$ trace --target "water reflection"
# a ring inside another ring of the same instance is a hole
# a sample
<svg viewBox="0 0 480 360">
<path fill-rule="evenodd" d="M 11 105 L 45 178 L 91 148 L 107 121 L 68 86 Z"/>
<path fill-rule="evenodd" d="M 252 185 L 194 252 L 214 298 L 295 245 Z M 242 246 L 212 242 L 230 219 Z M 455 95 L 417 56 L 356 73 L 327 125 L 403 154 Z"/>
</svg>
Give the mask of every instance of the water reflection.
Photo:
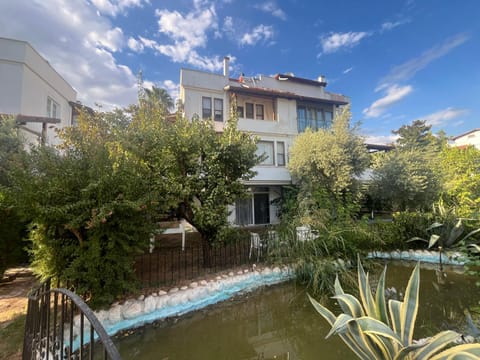
<svg viewBox="0 0 480 360">
<path fill-rule="evenodd" d="M 224 359 L 241 360 L 274 359 L 338 359 L 353 358 L 353 354 L 338 337 L 324 339 L 330 328 L 326 322 L 314 310 L 306 298 L 304 289 L 289 283 L 260 290 L 182 317 L 159 322 L 145 327 L 116 341 L 123 359 L 190 359 Z M 447 271 L 439 274 L 432 270 L 422 270 L 421 277 L 420 297 L 421 303 L 418 316 L 415 338 L 431 335 L 441 329 L 452 328 L 463 331 L 465 326 L 464 309 L 477 304 L 480 297 L 480 293 L 475 284 L 475 279 Z M 387 287 L 396 287 L 397 295 L 404 292 L 412 268 L 399 265 L 389 265 L 387 273 Z"/>
</svg>

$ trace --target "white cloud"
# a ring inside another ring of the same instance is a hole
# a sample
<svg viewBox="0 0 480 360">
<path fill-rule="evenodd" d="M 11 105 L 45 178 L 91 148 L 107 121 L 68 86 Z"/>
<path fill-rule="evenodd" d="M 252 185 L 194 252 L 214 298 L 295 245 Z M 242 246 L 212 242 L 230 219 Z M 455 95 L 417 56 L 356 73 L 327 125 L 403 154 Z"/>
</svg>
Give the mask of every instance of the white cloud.
<svg viewBox="0 0 480 360">
<path fill-rule="evenodd" d="M 204 47 L 207 41 L 207 31 L 218 28 L 215 10 L 213 5 L 204 9 L 196 8 L 195 11 L 189 13 L 184 16 L 177 11 L 160 10 L 156 10 L 156 15 L 158 18 L 159 31 L 165 34 L 177 43 L 184 43 L 191 48 Z"/>
<path fill-rule="evenodd" d="M 280 8 L 278 6 L 274 1 L 268 1 L 255 6 L 258 9 L 271 14 L 271 15 L 276 17 L 282 20 L 286 20 L 288 18 L 287 17 L 284 11 Z"/>
<path fill-rule="evenodd" d="M 91 0 L 92 4 L 97 8 L 100 13 L 106 14 L 112 16 L 116 16 L 117 14 L 125 12 L 126 9 L 132 7 L 142 7 L 144 2 L 148 3 L 148 0 Z"/>
<path fill-rule="evenodd" d="M 404 19 L 394 22 L 392 22 L 388 21 L 383 23 L 381 26 L 380 32 L 389 31 L 397 27 L 410 22 L 410 19 Z"/>
<path fill-rule="evenodd" d="M 386 95 L 383 97 L 373 102 L 371 106 L 363 110 L 363 114 L 368 118 L 374 118 L 378 117 L 384 113 L 390 106 L 398 102 L 412 92 L 413 88 L 409 85 L 403 86 L 393 85 L 386 90 Z"/>
<path fill-rule="evenodd" d="M 459 34 L 450 38 L 449 38 L 442 43 L 431 48 L 426 51 L 418 57 L 412 59 L 400 65 L 394 67 L 387 76 L 386 76 L 380 81 L 380 85 L 376 89 L 377 91 L 388 87 L 396 83 L 410 79 L 420 70 L 424 68 L 433 61 L 445 55 L 468 40 L 470 38 L 465 34 Z"/>
<path fill-rule="evenodd" d="M 157 9 L 155 13 L 158 19 L 159 32 L 167 37 L 171 42 L 160 42 L 142 37 L 138 37 L 140 41 L 145 47 L 153 49 L 158 53 L 167 56 L 174 62 L 183 62 L 205 70 L 214 71 L 222 69 L 223 57 L 215 56 L 206 57 L 199 54 L 197 49 L 206 47 L 208 40 L 208 32 L 213 32 L 214 36 L 219 36 L 217 17 L 215 8 L 211 2 L 207 0 L 193 0 L 194 7 L 193 10 L 185 14 L 176 11 L 162 10 Z"/>
<path fill-rule="evenodd" d="M 141 52 L 144 50 L 144 46 L 142 42 L 130 37 L 128 40 L 127 44 L 128 46 L 132 51 L 140 53 Z"/>
<path fill-rule="evenodd" d="M 353 70 L 353 67 L 350 67 L 346 69 L 343 71 L 343 74 L 347 74 Z"/>
<path fill-rule="evenodd" d="M 88 39 L 94 43 L 98 47 L 103 47 L 114 52 L 118 51 L 119 49 L 123 47 L 124 43 L 124 39 L 123 32 L 120 28 L 116 27 L 116 28 L 108 30 L 104 33 L 100 33 L 96 31 L 91 31 L 88 35 Z"/>
<path fill-rule="evenodd" d="M 398 135 L 367 135 L 369 136 L 365 136 L 365 143 L 379 145 L 386 145 L 395 143 L 395 142 L 398 137 Z"/>
<path fill-rule="evenodd" d="M 352 48 L 359 44 L 361 40 L 370 35 L 370 33 L 366 32 L 348 32 L 346 33 L 331 33 L 327 36 L 323 36 L 321 39 L 321 42 L 323 53 L 330 54 L 328 53 L 333 53 L 343 48 Z"/>
<path fill-rule="evenodd" d="M 450 120 L 465 115 L 469 112 L 467 109 L 461 109 L 449 107 L 445 109 L 441 110 L 434 113 L 421 117 L 422 120 L 425 120 L 428 125 L 438 126 L 443 125 Z"/>
<path fill-rule="evenodd" d="M 0 11 L 2 18 L 0 25 L 0 32 L 3 36 L 27 41 L 78 91 L 78 99 L 87 105 L 91 106 L 95 103 L 103 104 L 106 109 L 116 106 L 124 106 L 136 101 L 136 77 L 129 68 L 118 63 L 112 53 L 122 50 L 126 43 L 122 30 L 113 26 L 108 19 L 96 14 L 96 9 L 87 2 L 81 1 L 53 0 L 43 1 L 19 0 L 12 2 L 0 1 Z"/>
<path fill-rule="evenodd" d="M 166 89 L 167 90 L 174 101 L 175 102 L 179 97 L 179 90 L 180 86 L 179 84 L 174 82 L 171 80 L 166 80 L 162 82 L 162 88 Z"/>
<path fill-rule="evenodd" d="M 254 45 L 259 42 L 265 42 L 273 38 L 274 34 L 273 27 L 260 24 L 253 29 L 252 32 L 243 34 L 242 38 L 240 40 L 240 45 Z"/>
</svg>

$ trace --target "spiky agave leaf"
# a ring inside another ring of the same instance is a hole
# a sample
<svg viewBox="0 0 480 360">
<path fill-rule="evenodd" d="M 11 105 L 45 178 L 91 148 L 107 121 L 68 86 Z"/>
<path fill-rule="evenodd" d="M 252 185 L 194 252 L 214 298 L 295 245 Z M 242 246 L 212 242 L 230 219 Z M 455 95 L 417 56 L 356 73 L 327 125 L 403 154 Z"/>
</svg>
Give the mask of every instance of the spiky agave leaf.
<svg viewBox="0 0 480 360">
<path fill-rule="evenodd" d="M 369 360 L 371 359 L 368 355 L 355 341 L 351 335 L 347 334 L 339 334 L 340 337 L 349 348 L 362 360 Z M 317 312 L 324 317 L 331 326 L 335 323 L 336 319 L 335 315 L 329 310 L 314 299 L 308 294 L 307 294 L 310 301 L 314 307 Z"/>
<path fill-rule="evenodd" d="M 424 347 L 415 353 L 415 359 L 420 360 L 425 360 L 430 359 L 431 356 L 445 348 L 449 344 L 461 335 L 453 331 L 443 331 L 428 339 Z"/>
<path fill-rule="evenodd" d="M 375 304 L 375 303 L 369 282 L 368 276 L 365 272 L 363 267 L 361 263 L 359 255 L 358 256 L 357 266 L 358 276 L 358 283 L 360 295 L 360 299 L 362 304 L 364 308 L 365 313 L 369 316 L 374 318 L 378 318 L 377 310 Z"/>
<path fill-rule="evenodd" d="M 386 271 L 387 267 L 385 266 L 380 276 L 377 286 L 375 297 L 375 303 L 377 310 L 378 315 L 379 313 L 379 320 L 383 322 L 390 327 L 390 323 L 387 310 L 387 306 L 385 298 L 385 283 Z"/>
<path fill-rule="evenodd" d="M 464 344 L 455 346 L 443 351 L 442 352 L 431 357 L 429 360 L 449 360 L 480 359 L 480 344 Z"/>
<path fill-rule="evenodd" d="M 421 264 L 417 263 L 410 277 L 405 293 L 404 300 L 401 307 L 401 337 L 404 344 L 406 346 L 412 343 L 415 322 L 418 310 L 419 287 L 420 283 L 420 265 Z"/>
</svg>

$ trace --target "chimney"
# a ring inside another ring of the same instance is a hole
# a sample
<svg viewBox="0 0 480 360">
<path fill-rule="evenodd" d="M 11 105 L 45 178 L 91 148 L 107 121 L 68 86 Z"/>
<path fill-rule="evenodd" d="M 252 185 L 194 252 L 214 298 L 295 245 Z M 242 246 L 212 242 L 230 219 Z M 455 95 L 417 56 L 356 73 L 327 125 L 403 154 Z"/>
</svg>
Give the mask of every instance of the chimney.
<svg viewBox="0 0 480 360">
<path fill-rule="evenodd" d="M 223 60 L 223 74 L 228 80 L 229 76 L 229 64 L 230 58 L 227 56 L 225 56 Z"/>
</svg>

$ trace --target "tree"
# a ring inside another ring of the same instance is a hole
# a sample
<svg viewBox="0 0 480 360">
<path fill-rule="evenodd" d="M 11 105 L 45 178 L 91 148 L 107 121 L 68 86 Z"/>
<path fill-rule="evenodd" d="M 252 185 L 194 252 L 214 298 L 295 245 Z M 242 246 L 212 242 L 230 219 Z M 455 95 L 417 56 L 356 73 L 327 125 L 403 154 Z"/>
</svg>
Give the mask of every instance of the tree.
<svg viewBox="0 0 480 360">
<path fill-rule="evenodd" d="M 14 195 L 11 190 L 12 183 L 11 174 L 15 169 L 21 166 L 23 156 L 25 155 L 23 138 L 19 132 L 13 116 L 0 116 L 0 278 L 8 266 L 15 265 L 28 259 L 24 249 L 25 243 L 21 240 L 25 234 L 26 226 L 26 222 L 14 207 Z"/>
<path fill-rule="evenodd" d="M 407 149 L 395 149 L 389 152 L 374 154 L 372 166 L 373 172 L 371 181 L 369 187 L 369 194 L 377 205 L 394 211 L 415 210 L 425 210 L 431 208 L 431 205 L 437 200 L 441 186 L 439 175 L 431 161 L 428 161 L 423 150 L 416 148 L 411 148 Z"/>
<path fill-rule="evenodd" d="M 356 194 L 358 190 L 358 179 L 369 163 L 369 156 L 362 138 L 356 134 L 356 128 L 349 125 L 351 115 L 350 110 L 347 106 L 340 115 L 336 116 L 330 129 L 322 129 L 315 131 L 308 129 L 302 134 L 297 136 L 290 151 L 290 161 L 288 166 L 293 176 L 301 187 L 304 199 L 308 199 L 314 193 L 324 196 L 330 203 L 332 217 L 337 216 L 338 205 L 345 205 L 349 195 Z"/>
<path fill-rule="evenodd" d="M 433 135 L 431 131 L 431 125 L 426 125 L 426 121 L 422 120 L 414 120 L 411 125 L 402 125 L 399 129 L 391 131 L 392 133 L 399 136 L 395 143 L 399 147 L 407 149 L 422 147 L 425 147 L 432 144 L 437 144 L 437 139 Z"/>
<path fill-rule="evenodd" d="M 144 88 L 145 97 L 143 106 L 149 109 L 154 109 L 156 108 L 161 109 L 168 114 L 168 111 L 174 107 L 174 103 L 172 98 L 168 92 L 165 89 L 154 86 L 150 89 Z"/>
<path fill-rule="evenodd" d="M 444 178 L 443 197 L 447 204 L 455 206 L 460 216 L 467 216 L 478 215 L 478 211 L 480 204 L 480 150 L 472 146 L 466 148 L 450 147 L 445 147 L 440 154 L 440 170 Z"/>
<path fill-rule="evenodd" d="M 197 229 L 201 236 L 205 263 L 208 266 L 210 260 L 208 256 L 210 248 L 227 226 L 228 207 L 239 197 L 245 196 L 246 189 L 242 182 L 252 178 L 255 174 L 251 169 L 260 161 L 256 154 L 256 141 L 252 136 L 237 129 L 237 118 L 233 111 L 222 132 L 215 132 L 214 122 L 210 120 L 188 120 L 180 117 L 173 123 L 160 119 L 145 118 L 140 110 L 139 116 L 132 121 L 131 147 L 130 151 L 141 160 L 153 173 L 153 177 L 157 179 L 154 184 L 161 191 L 166 190 L 166 202 L 175 210 L 179 217 L 184 218 Z"/>
<path fill-rule="evenodd" d="M 396 211 L 413 210 L 425 210 L 430 209 L 433 203 L 438 200 L 442 184 L 442 177 L 437 165 L 440 151 L 446 144 L 446 139 L 444 133 L 434 136 L 431 131 L 431 126 L 427 126 L 424 120 L 414 120 L 411 125 L 404 125 L 397 130 L 391 131 L 398 136 L 395 149 L 387 153 L 380 153 L 373 156 L 372 170 L 373 168 L 372 180 L 369 187 L 369 194 L 377 206 Z"/>
<path fill-rule="evenodd" d="M 163 198 L 151 190 L 149 172 L 141 162 L 122 151 L 122 136 L 128 123 L 122 113 L 117 111 L 112 113 L 97 113 L 93 116 L 81 115 L 77 127 L 66 128 L 58 133 L 63 142 L 60 149 L 45 146 L 32 149 L 25 163 L 25 170 L 16 172 L 14 179 L 18 207 L 32 219 L 30 238 L 32 242 L 33 266 L 36 272 L 44 278 L 53 277 L 76 285 L 78 293 L 90 294 L 93 306 L 109 304 L 118 296 L 133 289 L 135 282 L 133 263 L 135 255 L 144 251 L 155 225 L 153 220 Z"/>
</svg>

